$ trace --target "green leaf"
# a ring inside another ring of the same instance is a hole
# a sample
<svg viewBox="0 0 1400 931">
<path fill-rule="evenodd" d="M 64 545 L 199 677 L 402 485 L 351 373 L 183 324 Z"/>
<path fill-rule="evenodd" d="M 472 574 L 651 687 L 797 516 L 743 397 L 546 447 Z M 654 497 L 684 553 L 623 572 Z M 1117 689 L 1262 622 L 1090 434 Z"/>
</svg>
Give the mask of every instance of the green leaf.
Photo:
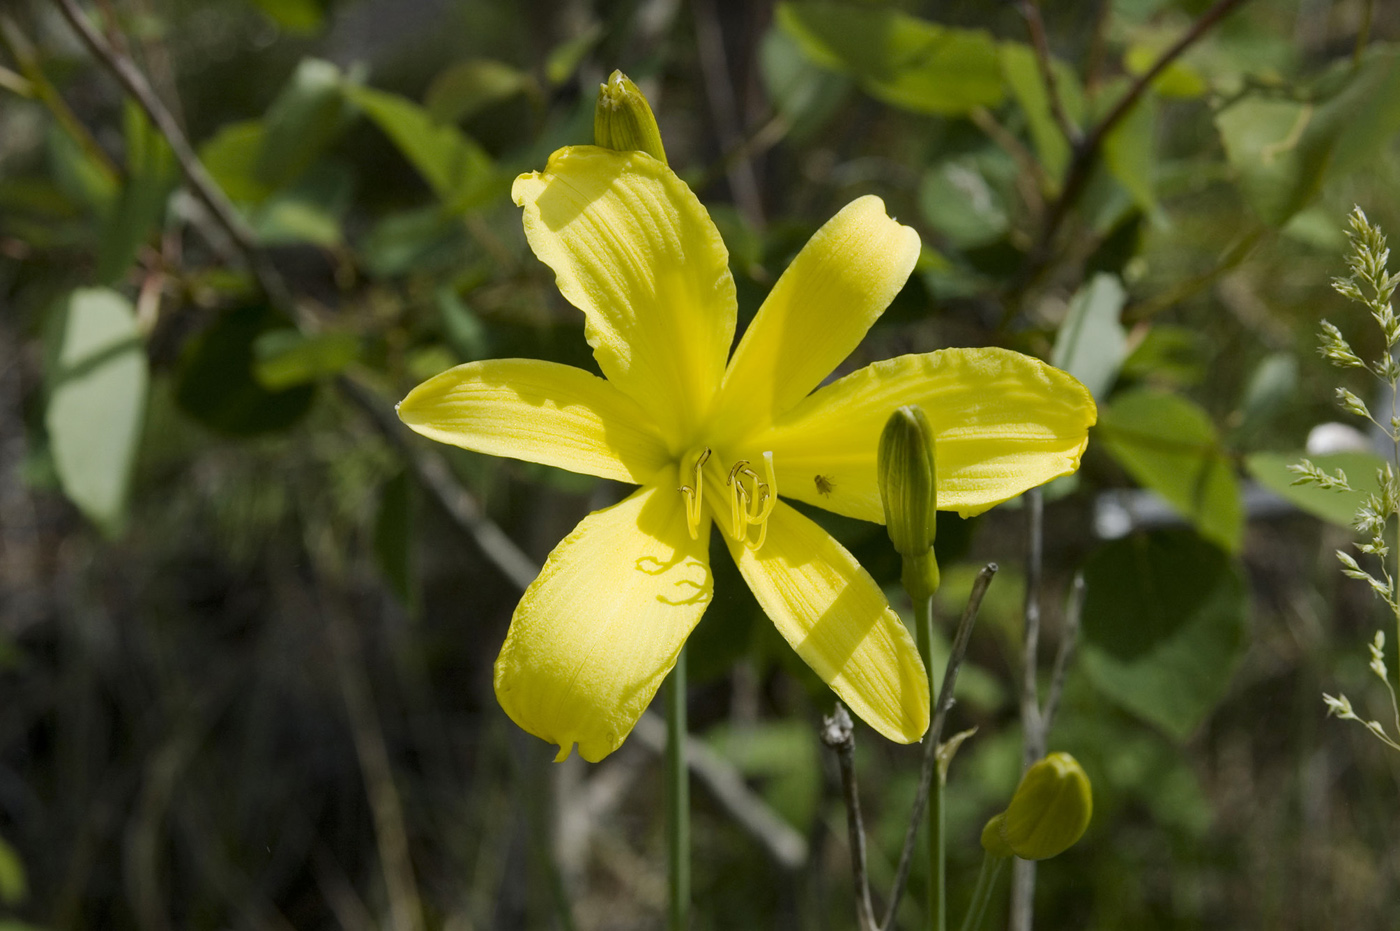
<svg viewBox="0 0 1400 931">
<path fill-rule="evenodd" d="M 963 250 L 993 243 L 1001 239 L 1009 228 L 1009 218 L 1001 193 L 988 181 L 977 158 L 966 156 L 943 162 L 930 168 L 924 173 L 919 190 L 919 205 L 926 220 L 954 246 Z"/>
<path fill-rule="evenodd" d="M 802 721 L 788 721 L 763 721 L 743 726 L 719 725 L 706 732 L 705 740 L 717 753 L 732 763 L 745 777 L 763 780 L 762 794 L 792 825 L 806 829 L 815 815 L 821 787 L 821 773 L 816 733 Z"/>
<path fill-rule="evenodd" d="M 1103 143 L 1104 161 L 1115 179 L 1127 190 L 1135 203 L 1150 214 L 1158 209 L 1155 185 L 1156 151 L 1157 100 L 1150 94 L 1144 94 L 1123 119 L 1106 136 Z"/>
<path fill-rule="evenodd" d="M 341 220 L 352 200 L 353 182 L 349 171 L 340 165 L 322 162 L 312 167 L 292 186 L 271 196 L 255 210 L 251 219 L 251 225 L 261 244 L 278 245 L 304 243 L 329 248 L 342 243 Z"/>
<path fill-rule="evenodd" d="M 126 176 L 114 203 L 103 224 L 98 254 L 96 278 L 102 284 L 115 283 L 124 276 L 135 260 L 137 255 L 163 217 L 167 200 L 180 178 L 178 166 L 168 143 L 149 121 L 138 105 L 127 98 L 124 107 L 126 162 Z"/>
<path fill-rule="evenodd" d="M 442 123 L 454 123 L 469 118 L 488 106 L 523 92 L 535 83 L 529 74 L 504 63 L 489 59 L 474 59 L 455 64 L 439 74 L 430 85 L 426 93 L 424 106 L 432 118 Z"/>
<path fill-rule="evenodd" d="M 1290 352 L 1277 352 L 1266 356 L 1255 368 L 1246 385 L 1237 414 L 1238 424 L 1235 429 L 1235 437 L 1246 439 L 1262 431 L 1297 393 L 1299 378 L 1297 358 Z"/>
<path fill-rule="evenodd" d="M 1326 179 L 1368 165 L 1377 152 L 1400 130 L 1400 51 L 1393 46 L 1376 44 L 1369 49 L 1359 68 L 1341 61 L 1317 82 L 1314 98 L 1306 101 L 1246 96 L 1218 114 L 1216 121 L 1230 164 L 1239 175 L 1242 192 L 1256 214 L 1270 226 L 1280 226 L 1309 203 Z"/>
<path fill-rule="evenodd" d="M 1301 452 L 1287 454 L 1270 452 L 1256 453 L 1246 458 L 1245 466 L 1249 474 L 1263 486 L 1307 513 L 1340 526 L 1351 527 L 1356 512 L 1366 495 L 1381 493 L 1376 471 L 1384 467 L 1386 461 L 1378 455 L 1360 451 L 1313 455 Z M 1305 458 L 1333 475 L 1339 468 L 1344 472 L 1353 491 L 1327 490 L 1313 484 L 1294 484 L 1298 476 L 1287 468 Z"/>
<path fill-rule="evenodd" d="M 1127 352 L 1127 336 L 1119 318 L 1126 299 L 1126 293 L 1116 276 L 1101 272 L 1080 288 L 1071 300 L 1068 312 L 1058 332 L 1051 359 L 1052 365 L 1070 373 L 1082 382 L 1097 400 L 1102 401 L 1116 378 Z"/>
<path fill-rule="evenodd" d="M 359 353 L 359 340 L 354 334 L 340 332 L 327 332 L 308 337 L 291 327 L 264 331 L 254 341 L 254 374 L 258 383 L 267 391 L 276 392 L 297 386 L 309 384 L 338 374 L 355 361 Z"/>
<path fill-rule="evenodd" d="M 25 869 L 17 851 L 1 837 L 0 840 L 0 904 L 10 907 L 17 906 L 25 900 L 28 890 Z"/>
<path fill-rule="evenodd" d="M 403 471 L 385 483 L 381 489 L 379 506 L 374 525 L 373 548 L 381 571 L 390 587 L 410 611 L 416 607 L 417 599 L 413 553 L 416 518 L 416 486 L 409 472 Z"/>
<path fill-rule="evenodd" d="M 478 145 L 453 126 L 435 122 L 425 109 L 400 96 L 364 87 L 345 88 L 352 100 L 386 133 L 444 203 L 453 211 L 464 210 L 487 201 L 495 192 L 496 180 L 491 159 Z"/>
<path fill-rule="evenodd" d="M 229 198 L 238 203 L 257 204 L 272 194 L 272 188 L 257 177 L 256 168 L 263 147 L 266 129 L 260 120 L 249 120 L 226 125 L 201 145 L 198 153 L 201 161 L 213 179 Z"/>
<path fill-rule="evenodd" d="M 1170 529 L 1110 542 L 1091 556 L 1085 567 L 1086 592 L 1083 613 L 1083 669 L 1099 691 L 1128 711 L 1184 741 L 1223 696 L 1247 641 L 1248 594 L 1240 569 L 1228 555 L 1190 532 Z"/>
<path fill-rule="evenodd" d="M 791 136 L 798 141 L 809 139 L 827 122 L 845 100 L 851 87 L 850 78 L 819 67 L 806 57 L 797 43 L 788 33 L 778 29 L 769 29 L 764 37 L 760 49 L 761 72 L 768 98 L 789 126 Z"/>
<path fill-rule="evenodd" d="M 276 391 L 267 390 L 255 377 L 255 343 L 263 333 L 287 327 L 286 319 L 265 305 L 240 307 L 227 311 L 187 349 L 176 377 L 175 392 L 176 402 L 186 413 L 216 432 L 233 437 L 245 437 L 289 428 L 308 411 L 314 398 L 314 385 L 303 385 Z"/>
<path fill-rule="evenodd" d="M 1068 165 L 1070 154 L 1069 144 L 1054 117 L 1048 92 L 1033 49 L 1024 43 L 1004 42 L 999 47 L 1002 71 L 1007 85 L 1026 118 L 1032 141 L 1042 164 L 1053 179 L 1061 179 Z M 1084 95 L 1077 76 L 1068 65 L 1054 58 L 1052 64 L 1059 94 L 1069 119 L 1078 124 L 1083 122 L 1085 111 Z"/>
<path fill-rule="evenodd" d="M 854 6 L 824 0 L 779 3 L 776 15 L 778 25 L 792 37 L 815 64 L 853 76 L 868 93 L 891 105 L 921 113 L 961 116 L 978 107 L 999 106 L 1004 96 L 999 55 L 995 41 L 985 31 L 957 29 L 928 22 L 886 7 Z"/>
<path fill-rule="evenodd" d="M 467 362 L 485 358 L 489 355 L 489 332 L 474 312 L 450 286 L 442 285 L 435 295 L 447 338 L 460 357 Z"/>
<path fill-rule="evenodd" d="M 1143 486 L 1157 492 L 1207 538 L 1234 553 L 1240 548 L 1243 530 L 1243 517 L 1238 484 L 1231 463 L 1220 445 L 1214 425 L 1205 411 L 1182 397 L 1145 390 L 1138 390 L 1118 395 L 1107 409 L 1101 410 L 1097 435 L 1106 450 Z"/>
<path fill-rule="evenodd" d="M 1203 77 L 1190 65 L 1179 59 L 1170 64 L 1151 82 L 1151 90 L 1164 97 L 1191 99 L 1203 96 L 1209 89 Z M 1146 74 L 1159 58 L 1163 49 L 1154 45 L 1138 44 L 1129 47 L 1124 56 L 1124 65 L 1129 74 L 1136 76 Z"/>
<path fill-rule="evenodd" d="M 252 0 L 252 2 L 276 22 L 278 26 L 292 34 L 304 35 L 318 31 L 323 21 L 323 14 L 320 4 L 314 0 Z"/>
<path fill-rule="evenodd" d="M 1122 374 L 1127 377 L 1178 386 L 1191 386 L 1202 382 L 1207 367 L 1204 337 L 1195 329 L 1160 324 L 1152 327 L 1122 365 Z"/>
<path fill-rule="evenodd" d="M 561 85 L 570 79 L 578 69 L 584 57 L 603 37 L 605 32 L 601 24 L 593 23 L 578 34 L 551 49 L 545 60 L 545 72 L 547 81 L 553 86 Z"/>
<path fill-rule="evenodd" d="M 83 289 L 72 292 L 59 308 L 61 331 L 49 380 L 50 388 L 45 420 L 57 473 L 65 494 L 92 521 L 111 536 L 121 529 L 144 414 L 149 378 L 147 362 L 133 307 L 122 295 L 107 289 Z"/>
<path fill-rule="evenodd" d="M 290 81 L 269 108 L 263 120 L 264 133 L 254 172 L 257 179 L 274 190 L 295 180 L 305 172 L 350 123 L 355 112 L 343 93 L 344 82 L 340 70 L 329 62 L 308 58 L 300 62 Z"/>
</svg>

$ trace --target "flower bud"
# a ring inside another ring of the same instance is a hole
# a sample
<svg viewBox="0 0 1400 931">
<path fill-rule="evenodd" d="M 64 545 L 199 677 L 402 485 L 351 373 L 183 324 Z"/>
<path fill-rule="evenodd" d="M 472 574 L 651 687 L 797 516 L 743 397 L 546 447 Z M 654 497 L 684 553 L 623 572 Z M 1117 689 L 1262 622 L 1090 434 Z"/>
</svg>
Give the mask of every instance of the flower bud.
<svg viewBox="0 0 1400 931">
<path fill-rule="evenodd" d="M 988 821 L 984 827 L 981 837 L 981 845 L 987 853 L 1003 858 L 1008 858 L 1014 855 L 1014 851 L 1010 848 L 1002 837 L 1002 831 L 1006 813 L 999 813 Z"/>
<path fill-rule="evenodd" d="M 1088 777 L 1075 759 L 1067 753 L 1057 752 L 1048 755 L 1027 770 L 1009 806 L 1002 815 L 998 832 L 1001 839 L 1012 852 L 1025 859 L 1038 860 L 1056 856 L 1077 842 L 1088 826 L 1092 813 L 1092 792 Z"/>
<path fill-rule="evenodd" d="M 936 532 L 936 477 L 933 433 L 921 408 L 912 405 L 899 408 L 889 417 L 881 436 L 877 458 L 879 485 L 889 536 L 895 548 L 904 558 L 902 581 L 913 598 L 926 598 L 939 588 L 939 572 L 932 550 Z"/>
<path fill-rule="evenodd" d="M 640 150 L 663 162 L 667 161 L 657 122 L 648 102 L 635 83 L 619 70 L 614 70 L 607 81 L 600 86 L 595 109 L 594 133 L 596 146 L 622 151 Z"/>
</svg>

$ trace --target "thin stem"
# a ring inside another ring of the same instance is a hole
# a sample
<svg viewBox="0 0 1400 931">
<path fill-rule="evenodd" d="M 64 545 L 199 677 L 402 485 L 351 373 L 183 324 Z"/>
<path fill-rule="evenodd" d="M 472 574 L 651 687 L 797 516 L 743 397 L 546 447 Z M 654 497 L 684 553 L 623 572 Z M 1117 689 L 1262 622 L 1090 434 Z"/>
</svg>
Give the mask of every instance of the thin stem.
<svg viewBox="0 0 1400 931">
<path fill-rule="evenodd" d="M 1362 12 L 1362 18 L 1358 30 L 1353 55 L 1353 66 L 1359 66 L 1362 60 L 1369 41 L 1374 9 L 1374 0 L 1364 0 Z"/>
<path fill-rule="evenodd" d="M 1039 702 L 1037 682 L 1040 623 L 1040 594 L 1043 560 L 1043 497 L 1040 489 L 1033 489 L 1026 494 L 1028 529 L 1022 670 L 1021 713 L 1023 736 L 1023 771 L 1045 753 L 1044 721 Z M 1010 927 L 1013 931 L 1032 931 L 1035 879 L 1035 861 L 1018 859 L 1013 869 Z"/>
<path fill-rule="evenodd" d="M 1052 669 L 1051 679 L 1042 713 L 1042 727 L 1047 738 L 1061 698 L 1070 663 L 1076 647 L 1082 616 L 1085 593 L 1084 573 L 1080 571 L 1075 576 L 1071 590 L 1069 603 L 1066 609 L 1065 623 Z"/>
<path fill-rule="evenodd" d="M 824 718 L 821 737 L 824 743 L 835 751 L 837 755 L 844 800 L 847 812 L 848 832 L 857 898 L 858 923 L 862 931 L 875 931 L 878 927 L 875 920 L 868 876 L 866 841 L 854 761 L 854 729 L 852 719 L 842 704 L 838 702 L 831 716 Z"/>
<path fill-rule="evenodd" d="M 690 836 L 688 772 L 685 759 L 685 741 L 687 732 L 686 697 L 686 652 L 682 647 L 673 671 L 667 679 L 667 734 L 666 767 L 668 788 L 668 830 L 670 895 L 669 924 L 671 931 L 685 931 L 689 926 L 690 898 Z"/>
<path fill-rule="evenodd" d="M 976 931 L 982 924 L 998 878 L 1007 858 L 994 856 L 989 852 L 985 852 L 974 891 L 960 931 Z"/>
<path fill-rule="evenodd" d="M 944 805 L 944 780 L 939 766 L 931 783 L 927 815 L 928 877 L 928 904 L 927 913 L 928 927 L 934 931 L 946 931 L 946 861 Z M 917 645 L 929 678 L 929 693 L 931 700 L 938 693 L 932 657 L 933 625 L 932 597 L 914 599 L 915 626 Z M 936 747 L 937 738 L 930 736 L 930 745 Z"/>
<path fill-rule="evenodd" d="M 974 582 L 967 605 L 960 620 L 947 663 L 932 722 L 924 743 L 924 756 L 919 785 L 889 901 L 881 928 L 886 931 L 892 928 L 907 881 L 918 834 L 938 760 L 939 745 L 946 718 L 953 701 L 953 690 L 975 621 L 988 586 L 998 569 L 997 563 L 988 563 L 979 573 Z"/>
<path fill-rule="evenodd" d="M 1073 146 L 1081 140 L 1082 134 L 1077 126 L 1070 120 L 1064 107 L 1053 65 L 1053 60 L 1049 49 L 1047 36 L 1041 13 L 1039 0 L 1023 0 L 1017 6 L 1026 22 L 1036 59 L 1046 91 L 1053 117 L 1068 142 Z"/>
</svg>

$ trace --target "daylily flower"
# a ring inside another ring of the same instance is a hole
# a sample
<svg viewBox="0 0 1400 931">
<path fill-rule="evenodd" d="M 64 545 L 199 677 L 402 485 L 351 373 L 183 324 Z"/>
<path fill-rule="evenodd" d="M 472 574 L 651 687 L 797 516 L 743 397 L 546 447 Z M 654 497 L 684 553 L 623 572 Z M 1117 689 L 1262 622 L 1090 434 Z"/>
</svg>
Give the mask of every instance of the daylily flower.
<svg viewBox="0 0 1400 931">
<path fill-rule="evenodd" d="M 581 146 L 557 150 L 544 171 L 521 175 L 513 186 L 530 247 L 553 270 L 563 296 L 586 315 L 585 334 L 605 379 L 571 366 L 536 360 L 489 360 L 460 365 L 416 387 L 398 407 L 403 422 L 434 440 L 641 486 L 623 502 L 589 515 L 555 549 L 517 607 L 494 671 L 495 692 L 506 713 L 525 730 L 595 762 L 614 751 L 633 728 L 711 600 L 710 533 L 714 524 L 757 600 L 791 646 L 857 715 L 890 740 L 914 742 L 929 722 L 928 681 L 913 640 L 873 579 L 830 534 L 778 496 L 882 524 L 876 461 L 880 432 L 891 411 L 904 404 L 920 404 L 937 434 L 937 506 L 972 515 L 1077 467 L 1096 410 L 1088 392 L 1073 378 L 1032 358 L 1001 349 L 948 350 L 881 361 L 813 391 L 847 357 L 907 280 L 921 248 L 917 232 L 889 218 L 879 197 L 861 197 L 818 230 L 776 284 L 732 355 L 737 303 L 726 248 L 702 204 L 665 164 L 645 154 Z"/>
</svg>

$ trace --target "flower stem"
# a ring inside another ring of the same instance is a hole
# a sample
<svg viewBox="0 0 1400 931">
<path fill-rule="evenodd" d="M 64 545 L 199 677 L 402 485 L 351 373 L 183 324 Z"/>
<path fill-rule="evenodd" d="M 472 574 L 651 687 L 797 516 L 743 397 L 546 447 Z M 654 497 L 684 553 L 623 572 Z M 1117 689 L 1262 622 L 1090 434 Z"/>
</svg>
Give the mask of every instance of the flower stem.
<svg viewBox="0 0 1400 931">
<path fill-rule="evenodd" d="M 932 931 L 946 931 L 946 856 L 944 803 L 944 780 L 941 767 L 937 767 L 932 778 L 927 814 L 929 871 L 928 928 Z M 935 669 L 932 659 L 933 621 L 932 598 L 914 598 L 915 625 L 917 644 L 929 677 L 929 692 L 932 703 L 938 693 Z M 927 739 L 938 741 L 939 735 L 930 733 Z"/>
<path fill-rule="evenodd" d="M 1006 860 L 987 852 L 984 857 L 974 891 L 963 922 L 959 931 L 977 931 L 983 922 L 985 914 L 1002 867 Z"/>
<path fill-rule="evenodd" d="M 687 729 L 686 698 L 686 654 L 684 648 L 679 653 L 675 667 L 667 680 L 667 729 L 666 766 L 669 791 L 668 808 L 669 879 L 670 891 L 669 928 L 673 931 L 685 931 L 689 926 L 690 898 L 690 836 L 688 771 L 685 758 L 685 741 Z"/>
</svg>

